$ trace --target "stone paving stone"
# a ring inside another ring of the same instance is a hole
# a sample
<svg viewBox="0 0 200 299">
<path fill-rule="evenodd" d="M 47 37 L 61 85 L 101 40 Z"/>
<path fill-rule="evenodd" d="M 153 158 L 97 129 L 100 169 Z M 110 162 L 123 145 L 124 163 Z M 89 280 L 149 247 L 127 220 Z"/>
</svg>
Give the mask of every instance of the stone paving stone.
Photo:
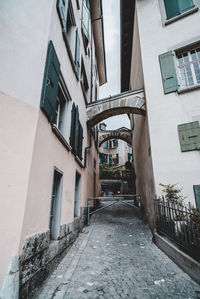
<svg viewBox="0 0 200 299">
<path fill-rule="evenodd" d="M 143 221 L 138 218 L 133 208 L 118 205 L 109 208 L 93 216 L 90 227 L 85 228 L 68 252 L 57 268 L 36 295 L 35 298 L 40 299 L 99 299 L 104 298 L 113 299 L 123 298 L 138 299 L 142 298 L 147 299 L 166 299 L 164 298 L 181 299 L 200 298 L 199 294 L 200 288 L 190 277 L 179 268 L 159 249 L 155 245 L 152 241 L 152 236 L 148 227 Z"/>
</svg>

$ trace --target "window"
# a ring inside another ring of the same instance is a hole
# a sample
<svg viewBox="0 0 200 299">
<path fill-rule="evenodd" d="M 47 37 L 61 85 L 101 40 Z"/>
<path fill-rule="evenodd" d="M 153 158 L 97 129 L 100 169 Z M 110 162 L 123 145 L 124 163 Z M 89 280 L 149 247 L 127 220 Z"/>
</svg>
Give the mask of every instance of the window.
<svg viewBox="0 0 200 299">
<path fill-rule="evenodd" d="M 192 0 L 164 0 L 164 3 L 166 15 L 167 20 L 171 19 L 172 18 L 182 14 L 188 11 L 194 7 L 194 4 Z"/>
<path fill-rule="evenodd" d="M 51 200 L 50 219 L 49 225 L 50 231 L 50 236 L 51 240 L 57 240 L 59 236 L 60 227 L 61 207 L 62 187 L 62 173 L 55 169 L 54 172 L 53 181 L 52 196 Z"/>
<path fill-rule="evenodd" d="M 115 165 L 119 164 L 119 155 L 117 152 L 117 154 L 113 156 L 113 162 Z"/>
<path fill-rule="evenodd" d="M 87 48 L 89 40 L 89 27 L 90 11 L 90 4 L 89 0 L 83 0 L 82 5 L 82 27 L 83 39 L 85 48 Z"/>
<path fill-rule="evenodd" d="M 194 121 L 196 122 L 185 123 L 185 124 L 178 125 L 178 130 L 180 145 L 182 153 L 183 152 L 195 150 L 200 150 L 200 126 L 198 121 Z"/>
<path fill-rule="evenodd" d="M 78 80 L 79 78 L 80 62 L 80 41 L 78 31 L 77 27 L 76 29 L 76 24 L 73 10 L 72 1 L 70 0 L 58 0 L 57 3 L 58 12 L 63 30 L 63 33 L 67 48 L 70 60 L 73 68 L 76 73 L 77 77 Z"/>
<path fill-rule="evenodd" d="M 76 25 L 74 15 L 72 4 L 70 0 L 69 0 L 68 9 L 67 19 L 66 24 L 66 30 L 67 36 L 70 46 L 72 53 L 75 53 L 75 45 L 76 29 Z"/>
<path fill-rule="evenodd" d="M 196 88 L 200 87 L 200 46 L 199 44 L 195 47 L 188 47 L 184 49 L 175 51 L 170 51 L 159 55 L 159 59 L 160 63 L 162 77 L 164 92 L 165 94 L 176 91 L 181 92 L 192 88 Z"/>
<path fill-rule="evenodd" d="M 60 64 L 52 42 L 50 41 L 47 54 L 46 64 L 44 77 L 43 82 L 43 86 L 41 100 L 41 108 L 46 115 L 49 121 L 56 126 L 65 138 L 68 139 L 69 130 L 68 129 L 68 111 L 69 103 L 71 99 L 67 88 L 63 78 L 60 72 Z"/>
<path fill-rule="evenodd" d="M 71 127 L 70 140 L 70 144 L 72 148 L 72 152 L 76 155 L 77 155 L 80 160 L 82 160 L 82 152 L 83 134 L 83 129 L 79 120 L 79 115 L 78 106 L 75 106 L 74 102 L 72 106 L 71 117 Z"/>
<path fill-rule="evenodd" d="M 200 185 L 194 185 L 193 187 L 195 196 L 196 206 L 196 207 L 200 208 Z"/>
<path fill-rule="evenodd" d="M 183 52 L 177 55 L 178 63 L 178 75 L 181 88 L 184 88 L 200 84 L 200 47 L 199 47 L 192 50 Z"/>
<path fill-rule="evenodd" d="M 76 171 L 75 182 L 75 188 L 74 203 L 74 217 L 79 217 L 80 215 L 80 192 L 81 175 L 77 172 Z"/>
<path fill-rule="evenodd" d="M 87 103 L 87 101 L 89 90 L 89 86 L 87 78 L 84 64 L 83 59 L 82 58 L 81 69 L 81 85 L 83 92 L 86 103 Z"/>
</svg>

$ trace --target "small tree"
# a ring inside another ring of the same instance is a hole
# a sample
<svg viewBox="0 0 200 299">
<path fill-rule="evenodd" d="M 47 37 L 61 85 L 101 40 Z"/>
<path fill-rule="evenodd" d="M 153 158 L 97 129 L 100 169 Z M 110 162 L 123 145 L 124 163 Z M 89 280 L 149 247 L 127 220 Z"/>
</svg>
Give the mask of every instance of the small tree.
<svg viewBox="0 0 200 299">
<path fill-rule="evenodd" d="M 162 188 L 163 186 L 162 193 L 164 194 L 165 198 L 169 200 L 170 202 L 183 206 L 183 202 L 186 197 L 185 197 L 181 194 L 182 188 L 178 188 L 177 185 L 178 184 L 170 184 L 166 185 L 161 183 L 159 184 Z"/>
</svg>

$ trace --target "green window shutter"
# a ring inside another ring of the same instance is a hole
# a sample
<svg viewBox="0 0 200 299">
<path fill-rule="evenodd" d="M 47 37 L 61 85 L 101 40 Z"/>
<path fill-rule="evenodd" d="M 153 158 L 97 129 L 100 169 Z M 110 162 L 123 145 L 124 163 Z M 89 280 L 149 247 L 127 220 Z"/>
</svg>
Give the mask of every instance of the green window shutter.
<svg viewBox="0 0 200 299">
<path fill-rule="evenodd" d="M 89 39 L 89 24 L 90 12 L 86 5 L 85 1 L 83 0 L 82 7 L 82 29 L 84 34 L 87 39 L 88 41 Z"/>
<path fill-rule="evenodd" d="M 57 100 L 58 86 L 60 70 L 60 64 L 56 53 L 53 45 L 52 41 L 50 41 L 48 49 L 46 62 L 45 71 L 43 82 L 42 94 L 41 99 L 41 107 L 44 112 L 47 116 L 49 120 L 50 121 L 55 123 L 57 118 L 57 114 L 56 110 L 57 104 Z"/>
<path fill-rule="evenodd" d="M 116 164 L 120 163 L 119 162 L 119 154 L 117 152 L 116 157 Z"/>
<path fill-rule="evenodd" d="M 180 14 L 179 10 L 178 1 L 178 0 L 164 0 L 164 2 L 166 13 L 167 19 L 170 19 Z M 179 0 L 181 1 L 182 1 L 184 0 Z"/>
<path fill-rule="evenodd" d="M 103 164 L 103 153 L 100 153 L 100 163 Z"/>
<path fill-rule="evenodd" d="M 108 148 L 108 140 L 104 142 L 104 148 Z"/>
<path fill-rule="evenodd" d="M 131 162 L 131 158 L 132 154 L 130 153 L 128 153 L 128 162 Z"/>
<path fill-rule="evenodd" d="M 200 185 L 194 185 L 193 187 L 195 196 L 196 204 L 197 207 L 200 208 Z"/>
<path fill-rule="evenodd" d="M 115 147 L 118 147 L 118 139 L 115 139 L 114 142 Z"/>
<path fill-rule="evenodd" d="M 80 41 L 78 31 L 78 30 L 77 28 L 76 35 L 76 43 L 75 56 L 75 60 L 76 72 L 79 79 L 80 65 Z"/>
<path fill-rule="evenodd" d="M 173 53 L 174 52 L 170 51 L 159 55 L 159 57 L 160 65 L 162 77 L 164 92 L 166 94 L 178 90 L 178 83 L 175 66 L 174 63 Z"/>
<path fill-rule="evenodd" d="M 83 159 L 82 156 L 82 150 L 83 136 L 83 129 L 79 121 L 79 125 L 78 140 L 78 156 L 81 160 Z"/>
<path fill-rule="evenodd" d="M 75 133 L 74 135 L 75 129 L 75 116 L 76 108 L 74 103 L 73 102 L 71 113 L 71 123 L 70 138 L 70 144 L 73 149 L 74 149 L 74 145 Z"/>
<path fill-rule="evenodd" d="M 112 165 L 112 154 L 109 154 L 109 165 Z"/>
<path fill-rule="evenodd" d="M 57 7 L 60 19 L 63 29 L 67 30 L 66 29 L 67 16 L 68 12 L 68 2 L 70 1 L 66 0 L 58 0 L 57 3 Z"/>
<path fill-rule="evenodd" d="M 195 150 L 199 150 L 200 148 L 200 129 L 199 122 L 197 121 L 189 123 L 178 125 L 178 131 L 180 144 L 181 150 L 182 152 Z"/>
<path fill-rule="evenodd" d="M 74 140 L 74 154 L 75 152 L 78 156 L 78 146 L 79 130 L 79 115 L 78 106 L 76 106 L 75 117 L 75 129 L 74 133 L 75 131 L 74 135 L 75 133 Z"/>
<path fill-rule="evenodd" d="M 180 13 L 183 13 L 193 8 L 194 6 L 193 1 L 191 0 L 178 0 L 178 4 Z"/>
</svg>

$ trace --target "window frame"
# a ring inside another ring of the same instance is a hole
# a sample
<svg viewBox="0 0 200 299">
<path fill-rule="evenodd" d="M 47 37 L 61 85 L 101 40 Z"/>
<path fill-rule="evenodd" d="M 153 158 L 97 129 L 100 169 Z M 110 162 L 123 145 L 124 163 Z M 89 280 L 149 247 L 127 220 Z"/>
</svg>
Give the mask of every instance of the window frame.
<svg viewBox="0 0 200 299">
<path fill-rule="evenodd" d="M 185 12 L 178 15 L 169 19 L 167 19 L 166 11 L 165 7 L 164 0 L 159 0 L 159 4 L 160 8 L 161 18 L 163 26 L 165 26 L 177 21 L 185 17 L 198 11 L 199 10 L 200 2 L 199 0 L 193 0 L 194 6 L 194 7 Z"/>
</svg>

